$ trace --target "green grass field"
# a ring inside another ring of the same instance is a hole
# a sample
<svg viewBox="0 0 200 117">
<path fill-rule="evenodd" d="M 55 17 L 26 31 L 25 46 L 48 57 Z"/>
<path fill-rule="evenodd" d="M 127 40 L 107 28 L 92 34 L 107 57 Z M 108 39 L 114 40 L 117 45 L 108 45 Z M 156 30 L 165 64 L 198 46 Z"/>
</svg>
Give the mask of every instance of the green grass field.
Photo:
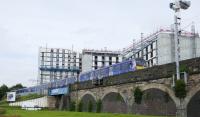
<svg viewBox="0 0 200 117">
<path fill-rule="evenodd" d="M 58 111 L 29 111 L 14 109 L 16 110 L 12 109 L 8 109 L 6 115 L 19 115 L 21 117 L 159 117 L 157 116 L 148 116 L 136 115 L 120 114 L 103 113 L 94 113 L 78 112 L 74 112 Z"/>
</svg>

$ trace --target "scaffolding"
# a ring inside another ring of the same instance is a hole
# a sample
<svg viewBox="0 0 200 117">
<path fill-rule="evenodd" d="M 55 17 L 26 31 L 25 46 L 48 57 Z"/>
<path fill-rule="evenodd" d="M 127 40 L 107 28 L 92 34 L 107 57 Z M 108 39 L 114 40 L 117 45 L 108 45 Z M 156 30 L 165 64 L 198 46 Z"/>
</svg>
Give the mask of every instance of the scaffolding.
<svg viewBox="0 0 200 117">
<path fill-rule="evenodd" d="M 58 79 L 67 78 L 73 76 L 78 76 L 81 70 L 81 54 L 80 54 L 68 49 L 52 48 L 44 48 L 40 47 L 39 50 L 39 74 L 39 84 L 41 84 L 45 83 L 52 82 Z"/>
<path fill-rule="evenodd" d="M 156 38 L 157 40 L 159 34 L 162 33 L 166 33 L 174 35 L 172 34 L 174 33 L 173 29 L 165 28 L 163 28 L 159 30 L 154 33 L 149 35 L 150 36 L 144 37 L 143 38 L 143 33 L 141 33 L 141 39 L 136 42 L 134 40 L 133 43 L 131 45 L 123 49 L 122 54 L 123 60 L 125 60 L 130 59 L 133 55 L 139 51 L 141 51 L 143 49 L 148 45 L 155 41 L 156 41 Z M 184 31 L 182 29 L 181 34 L 181 36 L 185 36 L 190 37 L 193 39 L 199 35 L 197 34 L 193 31 L 192 32 Z"/>
</svg>

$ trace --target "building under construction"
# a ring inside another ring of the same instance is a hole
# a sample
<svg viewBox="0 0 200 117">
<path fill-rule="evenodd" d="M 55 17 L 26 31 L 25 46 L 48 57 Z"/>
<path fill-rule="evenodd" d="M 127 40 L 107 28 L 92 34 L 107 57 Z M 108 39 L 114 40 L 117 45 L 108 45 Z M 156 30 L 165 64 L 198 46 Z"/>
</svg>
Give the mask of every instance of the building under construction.
<svg viewBox="0 0 200 117">
<path fill-rule="evenodd" d="M 73 77 L 77 77 L 82 71 L 84 72 L 97 69 L 103 67 L 111 65 L 122 61 L 121 53 L 118 51 L 99 50 L 95 50 L 83 49 L 81 53 L 76 52 L 68 49 L 50 48 L 42 48 L 42 46 L 39 50 L 39 80 L 38 80 L 40 84 L 46 83 L 48 82 L 52 82 L 58 79 Z"/>
<path fill-rule="evenodd" d="M 133 44 L 127 48 L 123 50 L 123 55 L 122 53 L 123 59 L 139 58 L 143 58 L 146 62 L 149 67 L 156 65 L 159 65 L 168 63 L 175 62 L 175 50 L 174 31 L 171 29 L 160 29 L 160 30 L 153 34 L 152 34 L 145 38 L 141 34 L 141 40 L 138 42 Z M 194 26 L 192 26 L 192 32 L 182 31 L 180 36 L 179 34 L 179 38 L 180 42 L 179 41 L 180 49 L 180 60 L 183 60 L 198 57 L 200 56 L 200 39 L 198 34 L 196 32 L 195 34 Z"/>
<path fill-rule="evenodd" d="M 122 61 L 121 51 L 111 51 L 104 49 L 106 50 L 95 50 L 83 49 L 82 52 L 82 70 L 83 72 L 93 70 L 107 66 L 108 66 L 118 63 Z"/>
<path fill-rule="evenodd" d="M 105 49 L 103 50 L 95 50 L 83 49 L 81 54 L 72 50 L 67 49 L 51 48 L 40 48 L 39 51 L 39 80 L 38 80 L 40 84 L 54 81 L 58 79 L 66 78 L 71 77 L 76 77 L 81 73 L 79 72 L 84 72 L 97 69 L 103 67 L 107 66 L 129 59 L 137 58 L 141 58 L 145 60 L 148 67 L 174 62 L 175 60 L 175 48 L 174 33 L 173 29 L 161 29 L 145 38 L 141 35 L 141 40 L 138 42 L 133 44 L 127 48 L 122 51 L 109 51 Z M 200 39 L 198 33 L 196 33 L 193 25 L 191 32 L 182 31 L 179 37 L 180 43 L 179 41 L 180 49 L 180 60 L 183 60 L 198 57 L 200 56 Z"/>
<path fill-rule="evenodd" d="M 74 76 L 77 77 L 77 76 L 80 72 L 82 68 L 81 67 L 81 60 L 82 62 L 81 54 L 78 53 L 71 50 L 66 49 L 52 48 L 42 48 L 42 46 L 39 50 L 39 83 L 41 84 L 54 81 L 58 79 L 60 79 Z"/>
</svg>

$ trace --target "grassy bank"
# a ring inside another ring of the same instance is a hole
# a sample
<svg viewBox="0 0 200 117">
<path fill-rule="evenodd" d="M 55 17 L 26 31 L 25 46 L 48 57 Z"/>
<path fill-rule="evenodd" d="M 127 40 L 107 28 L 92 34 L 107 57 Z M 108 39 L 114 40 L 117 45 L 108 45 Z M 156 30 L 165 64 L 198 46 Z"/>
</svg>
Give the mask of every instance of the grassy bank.
<svg viewBox="0 0 200 117">
<path fill-rule="evenodd" d="M 17 115 L 21 117 L 159 117 L 157 116 L 151 116 L 135 115 L 119 114 L 103 113 L 94 113 L 78 112 L 73 112 L 57 111 L 28 111 L 16 109 L 14 110 L 9 109 L 8 108 L 6 116 L 7 115 L 9 116 L 12 115 L 16 116 Z"/>
</svg>

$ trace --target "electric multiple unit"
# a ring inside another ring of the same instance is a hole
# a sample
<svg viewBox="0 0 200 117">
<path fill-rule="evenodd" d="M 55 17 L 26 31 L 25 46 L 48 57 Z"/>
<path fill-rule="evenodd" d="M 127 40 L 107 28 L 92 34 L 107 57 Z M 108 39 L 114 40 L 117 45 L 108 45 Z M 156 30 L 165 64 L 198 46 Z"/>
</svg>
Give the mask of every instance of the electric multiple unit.
<svg viewBox="0 0 200 117">
<path fill-rule="evenodd" d="M 125 61 L 115 64 L 112 65 L 107 67 L 103 67 L 99 69 L 86 72 L 80 74 L 78 78 L 74 77 L 62 79 L 56 80 L 56 81 L 45 84 L 32 87 L 21 89 L 17 90 L 16 93 L 18 95 L 22 95 L 33 94 L 35 93 L 40 94 L 42 90 L 43 94 L 49 95 L 48 94 L 49 90 L 59 88 L 67 87 L 71 84 L 73 84 L 76 82 L 83 82 L 91 80 L 93 81 L 98 80 L 105 78 L 109 78 L 109 76 L 112 76 L 121 74 L 129 72 L 133 72 L 140 69 L 144 69 L 146 67 L 145 62 L 145 60 L 141 59 L 131 59 L 133 60 L 129 60 Z"/>
</svg>

